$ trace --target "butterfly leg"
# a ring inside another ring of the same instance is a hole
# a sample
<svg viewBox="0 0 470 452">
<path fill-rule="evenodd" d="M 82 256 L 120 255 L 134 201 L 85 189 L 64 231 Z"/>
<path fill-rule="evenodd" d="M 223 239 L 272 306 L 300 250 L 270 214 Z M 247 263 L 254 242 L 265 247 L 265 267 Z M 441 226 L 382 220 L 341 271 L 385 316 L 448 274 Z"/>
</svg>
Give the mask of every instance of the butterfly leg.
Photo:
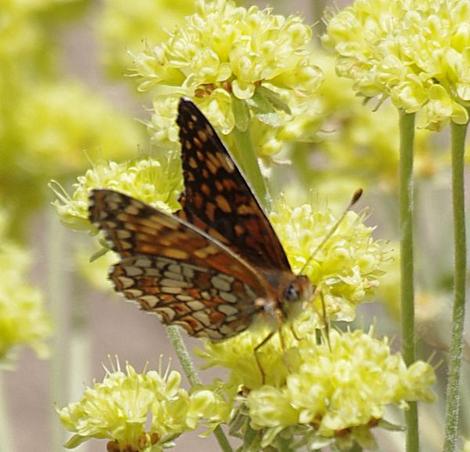
<svg viewBox="0 0 470 452">
<path fill-rule="evenodd" d="M 299 341 L 302 339 L 299 335 L 298 337 L 297 331 L 296 331 L 293 323 L 290 323 L 289 326 L 290 329 L 292 334 L 297 341 Z"/>
<path fill-rule="evenodd" d="M 330 333 L 330 325 L 327 314 L 326 310 L 326 306 L 323 293 L 322 291 L 319 291 L 320 299 L 321 299 L 322 311 L 322 315 L 325 329 L 326 337 L 329 348 L 331 352 Z"/>
<path fill-rule="evenodd" d="M 254 355 L 261 377 L 261 383 L 263 386 L 266 382 L 266 375 L 262 367 L 259 357 L 258 353 L 261 347 L 263 347 L 273 336 L 276 332 L 277 331 L 271 331 L 261 342 L 254 347 Z"/>
</svg>

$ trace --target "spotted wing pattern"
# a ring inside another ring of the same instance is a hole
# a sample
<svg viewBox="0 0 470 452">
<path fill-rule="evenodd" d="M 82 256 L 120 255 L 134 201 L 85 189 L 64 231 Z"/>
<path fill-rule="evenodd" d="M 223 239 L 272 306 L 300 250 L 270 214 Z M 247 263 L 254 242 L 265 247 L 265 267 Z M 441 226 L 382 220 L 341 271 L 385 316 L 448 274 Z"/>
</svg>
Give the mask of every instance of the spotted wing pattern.
<svg viewBox="0 0 470 452">
<path fill-rule="evenodd" d="M 110 278 L 114 283 L 116 290 L 124 294 L 126 298 L 137 301 L 143 310 L 158 314 L 164 324 L 173 324 L 180 325 L 192 336 L 209 338 L 215 340 L 228 338 L 246 329 L 250 324 L 256 311 L 255 303 L 256 295 L 249 286 L 232 276 L 206 268 L 196 266 L 172 259 L 156 256 L 138 256 L 123 259 L 111 269 Z"/>
<path fill-rule="evenodd" d="M 177 215 L 204 231 L 259 268 L 291 271 L 289 263 L 281 244 L 252 191 L 234 161 L 208 121 L 195 105 L 190 100 L 180 99 L 177 122 L 180 128 L 180 139 L 182 147 L 182 157 L 185 189 L 180 199 L 182 210 Z"/>
<path fill-rule="evenodd" d="M 123 258 L 112 270 L 111 277 L 116 289 L 127 297 L 138 301 L 143 309 L 159 313 L 165 323 L 179 323 L 191 334 L 197 336 L 207 336 L 213 339 L 227 338 L 247 328 L 251 322 L 256 309 L 254 301 L 267 295 L 263 280 L 255 269 L 225 246 L 181 219 L 168 215 L 124 194 L 110 190 L 93 190 L 91 194 L 89 215 L 92 222 L 104 232 L 113 249 Z M 187 302 L 191 300 L 198 303 L 192 307 Z M 200 312 L 200 304 L 205 306 Z"/>
</svg>

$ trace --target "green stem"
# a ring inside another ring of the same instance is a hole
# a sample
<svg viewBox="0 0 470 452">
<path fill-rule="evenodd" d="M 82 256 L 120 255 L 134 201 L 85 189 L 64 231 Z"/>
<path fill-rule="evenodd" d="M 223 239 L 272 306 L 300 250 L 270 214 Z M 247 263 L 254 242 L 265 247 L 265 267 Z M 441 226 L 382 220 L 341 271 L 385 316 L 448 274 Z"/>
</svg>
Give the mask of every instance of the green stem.
<svg viewBox="0 0 470 452">
<path fill-rule="evenodd" d="M 405 363 L 409 366 L 416 360 L 414 313 L 414 276 L 413 253 L 413 157 L 415 114 L 400 113 L 399 123 L 400 127 L 400 232 L 401 242 L 401 304 L 402 346 Z M 409 410 L 404 413 L 407 427 L 406 442 L 406 452 L 419 452 L 418 417 L 417 402 L 409 402 Z"/>
<path fill-rule="evenodd" d="M 242 132 L 235 128 L 231 135 L 235 138 L 236 146 L 234 151 L 237 162 L 240 166 L 248 180 L 250 185 L 254 191 L 263 208 L 269 210 L 271 206 L 271 202 L 265 180 L 262 174 L 255 151 L 253 147 L 249 131 Z"/>
<path fill-rule="evenodd" d="M 7 406 L 5 385 L 5 381 L 2 374 L 0 372 L 0 452 L 9 452 L 13 451 L 13 444 Z"/>
<path fill-rule="evenodd" d="M 60 223 L 56 215 L 49 211 L 47 234 L 48 258 L 48 281 L 48 298 L 55 328 L 55 338 L 52 346 L 51 363 L 50 393 L 51 401 L 50 406 L 56 405 L 60 407 L 64 406 L 67 402 L 69 376 L 68 367 L 69 325 L 66 307 L 68 288 L 68 280 L 63 263 L 68 261 L 64 256 L 65 242 L 65 229 Z M 64 433 L 56 414 L 55 410 L 51 410 L 52 451 L 63 451 Z"/>
<path fill-rule="evenodd" d="M 324 12 L 325 8 L 327 4 L 327 0 L 314 0 L 312 3 L 313 23 L 315 27 L 316 32 L 314 37 L 320 44 L 320 37 L 324 34 L 325 30 L 325 24 L 323 20 Z"/>
<path fill-rule="evenodd" d="M 169 339 L 177 355 L 184 372 L 191 386 L 195 386 L 201 384 L 201 380 L 193 363 L 178 326 L 168 326 L 166 329 Z M 223 452 L 232 452 L 233 450 L 229 443 L 225 434 L 219 425 L 214 431 L 214 434 Z"/>
<path fill-rule="evenodd" d="M 458 431 L 460 396 L 460 385 L 463 343 L 463 332 L 465 312 L 466 266 L 465 200 L 464 185 L 464 160 L 465 140 L 467 125 L 460 125 L 452 123 L 451 127 L 452 143 L 452 188 L 454 231 L 454 296 L 452 330 L 448 376 L 446 404 L 446 421 L 444 451 L 451 452 L 456 450 Z"/>
</svg>

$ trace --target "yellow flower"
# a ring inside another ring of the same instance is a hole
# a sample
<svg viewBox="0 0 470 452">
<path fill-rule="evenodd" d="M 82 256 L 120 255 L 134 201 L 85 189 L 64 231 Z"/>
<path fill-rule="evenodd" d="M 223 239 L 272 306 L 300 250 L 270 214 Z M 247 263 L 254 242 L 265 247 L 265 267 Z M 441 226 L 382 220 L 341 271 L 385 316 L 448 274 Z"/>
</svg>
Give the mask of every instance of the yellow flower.
<svg viewBox="0 0 470 452">
<path fill-rule="evenodd" d="M 130 53 L 134 53 L 141 49 L 143 41 L 154 42 L 163 40 L 166 36 L 166 31 L 182 23 L 184 16 L 193 13 L 195 9 L 194 0 L 138 0 L 130 2 L 126 0 L 105 0 L 98 28 L 102 36 L 105 45 L 104 54 L 104 60 L 107 67 L 118 77 L 122 77 L 131 63 Z"/>
<path fill-rule="evenodd" d="M 371 295 L 379 285 L 379 279 L 383 272 L 384 263 L 387 257 L 387 250 L 384 243 L 374 240 L 372 236 L 373 228 L 364 225 L 364 217 L 350 210 L 335 233 L 317 250 L 320 245 L 337 220 L 330 210 L 317 210 L 310 204 L 304 204 L 294 208 L 288 205 L 281 197 L 271 215 L 271 220 L 288 256 L 294 272 L 304 272 L 323 294 L 327 308 L 328 315 L 338 320 L 352 320 L 355 316 L 355 306 Z M 309 262 L 306 268 L 302 268 L 317 249 L 316 254 Z"/>
<path fill-rule="evenodd" d="M 73 448 L 91 438 L 109 439 L 108 450 L 144 452 L 159 451 L 164 447 L 168 447 L 174 439 L 186 431 L 193 430 L 201 424 L 214 428 L 220 423 L 227 419 L 229 413 L 228 408 L 220 396 L 208 389 L 195 389 L 191 394 L 180 387 L 181 376 L 178 372 L 167 369 L 164 373 L 146 369 L 143 373 L 137 373 L 131 365 L 126 364 L 126 371 L 121 371 L 118 364 L 117 369 L 112 372 L 108 371 L 102 382 L 97 383 L 86 389 L 81 400 L 58 410 L 61 422 L 67 430 L 76 433 L 66 444 L 66 448 Z"/>
<path fill-rule="evenodd" d="M 26 277 L 30 264 L 30 256 L 27 251 L 8 239 L 5 233 L 6 229 L 6 214 L 0 210 L 0 272 L 2 276 L 2 284 L 0 284 L 0 361 L 5 359 L 17 346 L 31 346 L 40 357 L 46 357 L 48 350 L 45 341 L 51 333 L 51 321 L 45 310 L 43 296 L 39 290 L 28 283 Z"/>
<path fill-rule="evenodd" d="M 254 6 L 249 8 L 237 7 L 231 1 L 219 0 L 212 2 L 198 2 L 197 13 L 186 18 L 184 24 L 170 34 L 161 45 L 149 45 L 145 51 L 134 55 L 134 75 L 140 80 L 139 89 L 143 91 L 152 90 L 155 99 L 154 103 L 155 117 L 152 121 L 152 133 L 156 134 L 154 141 L 159 141 L 163 132 L 165 140 L 176 141 L 177 137 L 173 130 L 165 135 L 166 124 L 173 128 L 177 99 L 183 95 L 193 98 L 215 127 L 225 135 L 231 134 L 236 129 L 245 133 L 251 129 L 255 130 L 259 122 L 268 127 L 278 127 L 289 120 L 292 108 L 316 90 L 321 79 L 320 72 L 313 62 L 313 57 L 308 46 L 311 39 L 311 30 L 296 16 L 285 17 L 271 14 L 270 9 L 262 10 Z M 267 143 L 254 143 L 266 156 L 278 151 L 278 147 Z M 160 119 L 165 118 L 162 125 Z"/>
<path fill-rule="evenodd" d="M 89 191 L 94 188 L 107 188 L 123 192 L 162 210 L 170 212 L 178 209 L 177 197 L 180 191 L 182 183 L 182 178 L 179 159 L 175 155 L 171 155 L 165 160 L 160 161 L 150 158 L 145 159 L 134 162 L 117 163 L 113 162 L 97 165 L 78 178 L 74 186 L 74 192 L 70 197 L 59 184 L 52 182 L 50 186 L 57 196 L 57 200 L 53 202 L 59 216 L 64 223 L 73 229 L 80 230 L 94 230 L 88 219 Z"/>
<path fill-rule="evenodd" d="M 276 446 L 278 439 L 299 436 L 312 445 L 319 441 L 334 443 L 345 446 L 354 440 L 365 446 L 374 441 L 370 429 L 378 425 L 387 426 L 382 420 L 386 406 L 392 404 L 402 409 L 406 409 L 408 401 L 432 401 L 434 397 L 430 388 L 435 378 L 433 370 L 429 364 L 419 361 L 407 367 L 400 355 L 391 353 L 387 339 L 379 340 L 373 337 L 373 332 L 365 333 L 360 330 L 342 333 L 334 330 L 330 333 L 329 342 L 318 343 L 310 323 L 305 327 L 311 331 L 297 339 L 288 326 L 283 329 L 284 346 L 281 345 L 279 333 L 259 349 L 259 356 L 265 377 L 265 384 L 261 384 L 260 372 L 253 354 L 253 349 L 266 335 L 266 331 L 245 332 L 223 343 L 206 342 L 204 351 L 200 352 L 209 366 L 220 366 L 230 369 L 230 379 L 225 388 L 230 396 L 237 395 L 241 417 L 246 415 L 252 428 L 260 433 L 262 447 Z M 293 321 L 292 328 L 298 335 L 307 319 Z"/>
<path fill-rule="evenodd" d="M 418 112 L 418 124 L 431 129 L 436 129 L 449 119 L 461 125 L 468 121 L 468 108 L 470 104 L 470 27 L 470 9 L 467 0 L 361 0 L 346 8 L 330 19 L 324 41 L 329 46 L 335 49 L 338 56 L 337 67 L 339 74 L 354 79 L 354 89 L 364 97 L 389 96 L 397 107 L 409 113 Z"/>
<path fill-rule="evenodd" d="M 40 168 L 44 178 L 48 178 L 55 174 L 68 174 L 82 170 L 87 167 L 90 158 L 113 159 L 119 160 L 133 156 L 144 135 L 137 122 L 117 112 L 116 109 L 79 84 L 69 83 L 44 84 L 35 88 L 26 96 L 21 97 L 17 107 L 18 117 L 16 134 L 27 139 L 21 160 L 28 160 L 30 168 Z"/>
</svg>

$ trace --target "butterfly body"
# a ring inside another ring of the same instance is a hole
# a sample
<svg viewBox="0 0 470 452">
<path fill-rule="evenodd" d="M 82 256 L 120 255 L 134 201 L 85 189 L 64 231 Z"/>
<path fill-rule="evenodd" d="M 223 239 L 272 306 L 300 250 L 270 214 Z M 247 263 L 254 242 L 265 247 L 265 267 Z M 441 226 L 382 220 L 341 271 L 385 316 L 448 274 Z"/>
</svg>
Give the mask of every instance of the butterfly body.
<svg viewBox="0 0 470 452">
<path fill-rule="evenodd" d="M 293 274 L 283 249 L 270 223 L 238 167 L 207 120 L 192 102 L 181 99 L 177 121 L 179 125 L 185 188 L 180 198 L 181 210 L 174 215 L 169 215 L 124 194 L 110 190 L 100 189 L 91 191 L 89 216 L 92 222 L 103 231 L 113 250 L 120 255 L 121 261 L 111 268 L 110 277 L 117 291 L 129 299 L 137 301 L 144 310 L 158 314 L 164 323 L 180 325 L 191 335 L 216 340 L 229 338 L 248 328 L 258 314 L 264 314 L 281 321 L 289 316 L 290 306 L 311 297 L 314 288 L 307 277 Z"/>
</svg>

